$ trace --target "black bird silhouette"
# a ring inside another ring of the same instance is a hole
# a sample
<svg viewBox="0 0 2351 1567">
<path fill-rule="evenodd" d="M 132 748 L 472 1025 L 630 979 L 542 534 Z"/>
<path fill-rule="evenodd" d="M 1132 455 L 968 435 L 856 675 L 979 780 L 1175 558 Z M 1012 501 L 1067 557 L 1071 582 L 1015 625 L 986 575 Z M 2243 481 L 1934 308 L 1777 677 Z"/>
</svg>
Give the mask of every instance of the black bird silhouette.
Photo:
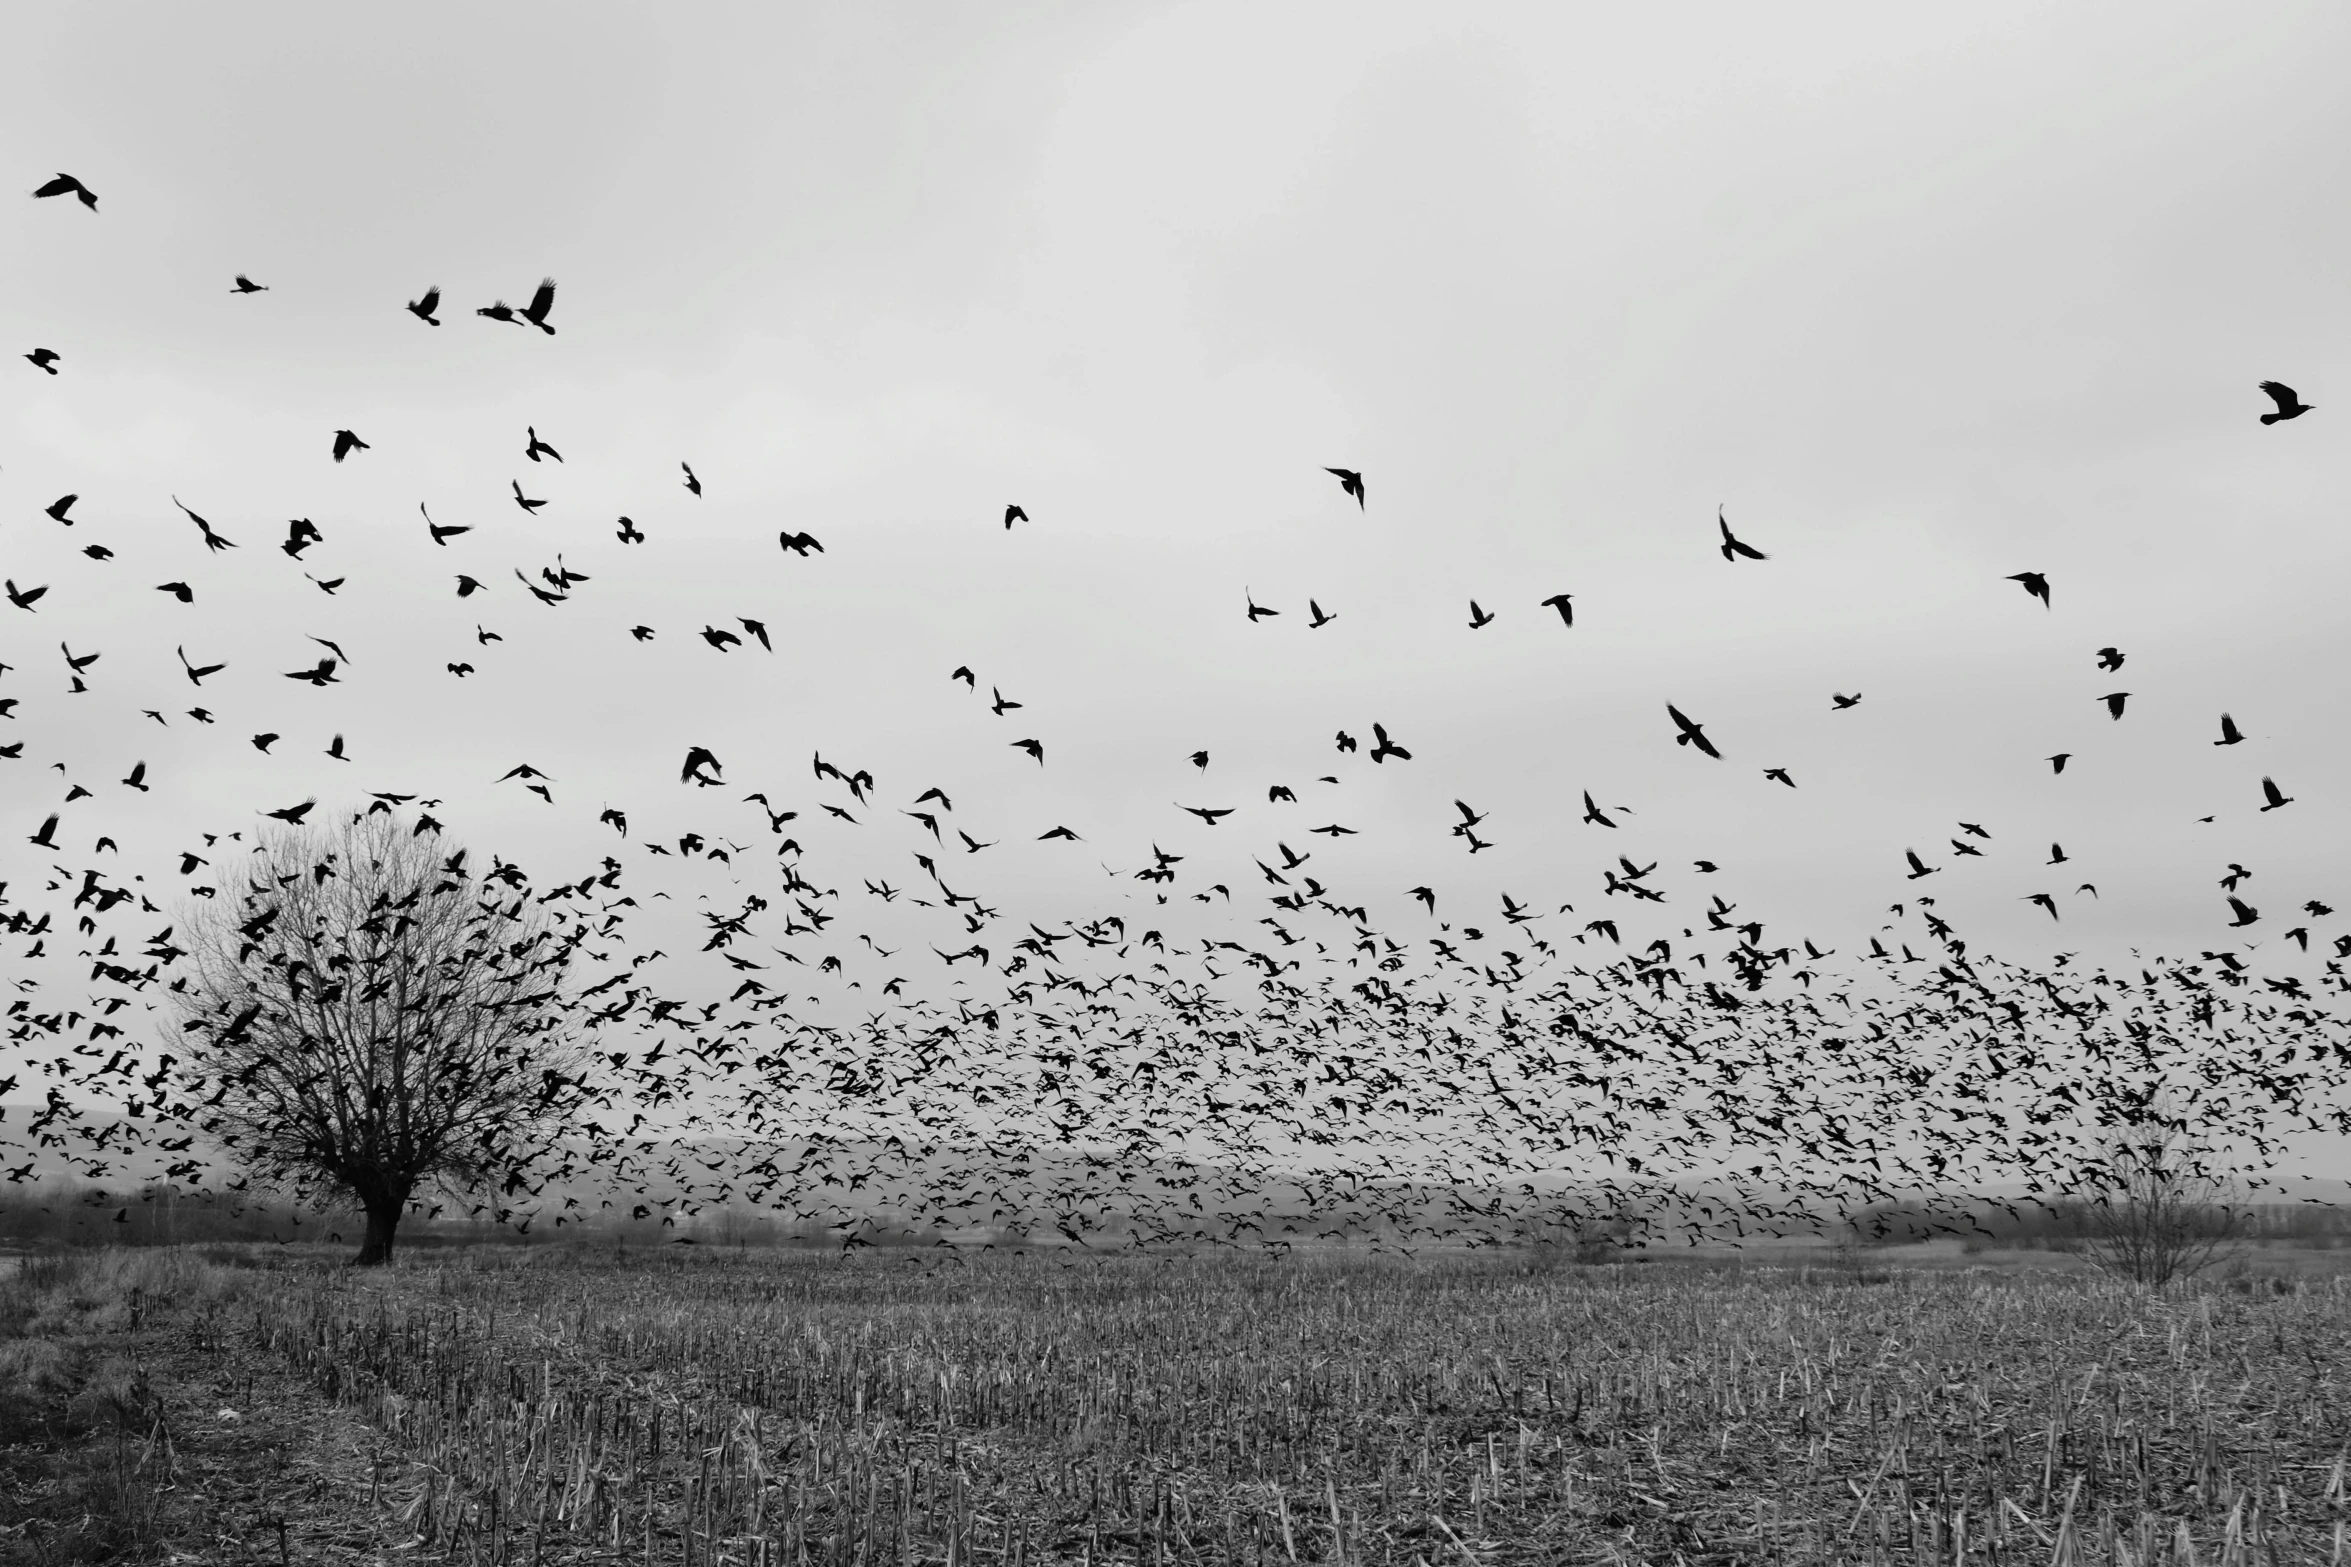
<svg viewBox="0 0 2351 1567">
<path fill-rule="evenodd" d="M 2044 908 L 2053 920 L 2059 919 L 2059 915 L 2052 896 L 2046 893 L 2037 893 L 2028 896 L 2023 900 L 2034 903 Z"/>
<path fill-rule="evenodd" d="M 433 522 L 423 503 L 420 503 L 420 512 L 428 523 L 428 529 L 433 542 L 438 546 L 445 548 L 448 539 L 472 530 L 470 525 L 455 525 L 444 527 Z M 464 596 L 468 590 L 461 586 L 460 597 Z M 461 584 L 473 579 L 460 577 Z"/>
<path fill-rule="evenodd" d="M 2232 928 L 2244 927 L 2256 922 L 2259 918 L 2258 910 L 2250 906 L 2238 897 L 2231 895 L 2227 900 L 2234 916 L 2230 923 Z"/>
<path fill-rule="evenodd" d="M 704 640 L 723 653 L 731 646 L 740 645 L 742 639 L 731 632 L 718 628 L 706 626 L 700 634 Z"/>
<path fill-rule="evenodd" d="M 318 579 L 305 572 L 306 579 L 310 580 L 324 592 L 331 596 L 342 586 L 346 579 L 342 577 L 326 580 Z"/>
<path fill-rule="evenodd" d="M 80 180 L 69 174 L 61 172 L 31 193 L 37 198 L 47 198 L 70 194 L 75 195 L 89 210 L 96 211 L 98 198 Z"/>
<path fill-rule="evenodd" d="M 288 525 L 288 539 L 279 547 L 291 558 L 300 559 L 303 551 L 313 545 L 323 541 L 323 536 L 313 522 L 308 519 L 291 519 Z"/>
<path fill-rule="evenodd" d="M 1705 755 L 1715 759 L 1721 759 L 1721 753 L 1705 735 L 1702 726 L 1694 722 L 1672 705 L 1668 704 L 1669 716 L 1677 727 L 1676 744 L 1694 746 Z"/>
<path fill-rule="evenodd" d="M 544 499 L 532 499 L 525 496 L 520 488 L 518 480 L 510 481 L 514 498 L 519 506 L 530 514 L 535 515 L 535 511 L 547 503 Z"/>
<path fill-rule="evenodd" d="M 1041 765 L 1043 760 L 1043 747 L 1041 741 L 1031 738 L 1012 742 L 1012 748 L 1022 749 Z"/>
<path fill-rule="evenodd" d="M 950 675 L 951 680 L 959 679 L 965 682 L 968 688 L 976 692 L 976 674 L 967 666 L 958 666 Z"/>
<path fill-rule="evenodd" d="M 1065 840 L 1074 842 L 1083 841 L 1073 830 L 1064 825 L 1057 826 L 1040 835 L 1038 841 Z"/>
<path fill-rule="evenodd" d="M 279 734 L 274 732 L 252 735 L 251 742 L 255 748 L 267 755 L 269 746 L 280 738 Z"/>
<path fill-rule="evenodd" d="M 475 592 L 482 590 L 483 585 L 480 581 L 466 574 L 459 574 L 456 579 L 457 585 L 457 597 L 464 598 Z"/>
<path fill-rule="evenodd" d="M 702 494 L 702 485 L 688 463 L 681 462 L 681 468 L 685 475 L 685 486 L 690 492 L 698 497 Z"/>
<path fill-rule="evenodd" d="M 1720 551 L 1726 562 L 1733 562 L 1738 556 L 1760 561 L 1768 559 L 1767 555 L 1735 538 L 1728 526 L 1723 507 L 1718 506 L 1718 525 L 1721 536 Z"/>
<path fill-rule="evenodd" d="M 2276 411 L 2260 415 L 2260 422 L 2266 425 L 2295 418 L 2309 411 L 2311 406 L 2302 403 L 2292 388 L 2276 381 L 2263 381 L 2258 388 L 2270 397 L 2276 405 Z"/>
<path fill-rule="evenodd" d="M 269 817 L 286 822 L 291 825 L 299 825 L 307 814 L 315 807 L 316 801 L 314 796 L 297 805 L 265 813 Z"/>
<path fill-rule="evenodd" d="M 156 590 L 171 594 L 182 604 L 192 603 L 194 595 L 191 587 L 185 581 L 175 581 L 157 585 Z"/>
<path fill-rule="evenodd" d="M 1557 610 L 1564 625 L 1572 627 L 1573 619 L 1572 593 L 1560 592 L 1540 601 L 1544 607 L 1551 607 Z"/>
<path fill-rule="evenodd" d="M 333 460 L 340 464 L 353 450 L 369 450 L 371 446 L 347 428 L 336 431 L 333 447 Z"/>
<path fill-rule="evenodd" d="M 2029 594 L 2043 602 L 2045 609 L 2051 607 L 2051 589 L 2046 577 L 2038 572 L 2027 571 L 2011 575 L 2007 580 L 2019 582 Z"/>
<path fill-rule="evenodd" d="M 232 292 L 243 294 L 249 294 L 254 292 L 269 291 L 267 286 L 255 284 L 247 275 L 240 273 L 235 276 Z"/>
<path fill-rule="evenodd" d="M 46 514 L 56 521 L 67 526 L 72 526 L 72 520 L 67 514 L 69 510 L 79 499 L 78 493 L 70 493 L 60 497 L 45 509 Z"/>
<path fill-rule="evenodd" d="M 542 456 L 551 458 L 560 463 L 564 460 L 559 452 L 536 436 L 535 427 L 526 425 L 527 442 L 525 456 L 534 463 L 541 460 Z"/>
<path fill-rule="evenodd" d="M 2259 810 L 2265 813 L 2294 802 L 2291 797 L 2284 796 L 2272 779 L 2265 776 L 2262 780 L 2262 789 L 2266 803 Z"/>
<path fill-rule="evenodd" d="M 1015 521 L 1026 522 L 1030 520 L 1024 508 L 1017 504 L 1009 504 L 1004 508 L 1003 525 L 1008 532 Z"/>
<path fill-rule="evenodd" d="M 2105 703 L 2112 719 L 2117 720 L 2123 715 L 2126 702 L 2131 693 L 2125 692 L 2113 692 L 2105 695 L 2098 699 Z"/>
<path fill-rule="evenodd" d="M 1198 750 L 1190 755 L 1190 760 L 1195 767 L 1204 772 L 1209 763 L 1210 755 L 1206 750 Z"/>
<path fill-rule="evenodd" d="M 787 532 L 779 533 L 779 546 L 804 558 L 812 551 L 824 553 L 824 547 L 812 534 Z"/>
<path fill-rule="evenodd" d="M 1310 616 L 1310 629 L 1317 629 L 1339 618 L 1334 614 L 1324 612 L 1316 601 L 1310 598 L 1309 604 Z"/>
<path fill-rule="evenodd" d="M 2225 746 L 2241 743 L 2244 738 L 2230 715 L 2225 712 L 2221 717 L 2221 728 L 2222 738 L 2211 743 L 2216 746 Z"/>
<path fill-rule="evenodd" d="M 55 849 L 54 834 L 60 819 L 58 814 L 51 812 L 40 828 L 27 839 L 33 845 L 49 849 Z"/>
<path fill-rule="evenodd" d="M 1863 697 L 1858 692 L 1850 695 L 1838 693 L 1832 693 L 1832 699 L 1833 709 L 1841 711 L 1849 709 L 1857 705 Z"/>
<path fill-rule="evenodd" d="M 1584 807 L 1583 822 L 1613 829 L 1618 825 L 1597 806 L 1590 792 L 1586 789 L 1582 795 Z"/>
<path fill-rule="evenodd" d="M 226 668 L 226 662 L 200 666 L 194 666 L 189 663 L 184 652 L 184 646 L 175 649 L 191 684 L 200 687 L 203 679 Z"/>
<path fill-rule="evenodd" d="M 2052 764 L 2053 774 L 2062 774 L 2066 764 L 2070 757 L 2070 753 L 2058 753 L 2045 758 Z"/>
<path fill-rule="evenodd" d="M 504 322 L 519 324 L 515 312 L 501 300 L 494 301 L 492 306 L 477 309 L 476 315 Z"/>
<path fill-rule="evenodd" d="M 1764 775 L 1767 779 L 1779 782 L 1791 788 L 1797 787 L 1786 768 L 1770 768 L 1764 770 Z"/>
<path fill-rule="evenodd" d="M 773 650 L 768 631 L 762 621 L 737 616 L 739 623 L 759 641 L 764 649 L 772 652 Z"/>
<path fill-rule="evenodd" d="M 717 776 L 722 770 L 722 765 L 712 752 L 702 746 L 690 747 L 686 754 L 680 777 L 681 782 L 692 781 L 703 787 L 719 784 L 722 780 Z"/>
<path fill-rule="evenodd" d="M 199 529 L 208 551 L 217 552 L 222 549 L 236 547 L 233 542 L 215 532 L 207 521 L 178 501 L 174 494 L 173 501 Z"/>
<path fill-rule="evenodd" d="M 1252 625 L 1261 618 L 1280 615 L 1280 611 L 1256 605 L 1250 591 L 1245 588 L 1246 615 Z"/>
<path fill-rule="evenodd" d="M 1341 481 L 1343 493 L 1357 499 L 1360 511 L 1365 505 L 1365 485 L 1361 472 L 1337 467 L 1326 467 L 1325 471 L 1337 477 Z"/>
<path fill-rule="evenodd" d="M 12 579 L 0 579 L 0 587 L 4 587 L 5 593 L 10 602 L 20 609 L 30 611 L 38 600 L 47 594 L 50 589 L 45 585 L 20 590 Z"/>
<path fill-rule="evenodd" d="M 1470 612 L 1469 629 L 1481 629 L 1496 618 L 1493 614 L 1484 611 L 1473 598 L 1469 604 Z"/>
<path fill-rule="evenodd" d="M 548 335 L 555 335 L 555 330 L 546 318 L 551 311 L 556 291 L 556 285 L 552 277 L 544 279 L 535 291 L 530 304 L 522 310 L 521 315 L 529 324 L 537 326 Z"/>
<path fill-rule="evenodd" d="M 1928 867 L 1913 850 L 1906 849 L 1905 854 L 1911 868 L 1907 878 L 1914 880 L 1936 873 L 1939 868 Z"/>
<path fill-rule="evenodd" d="M 998 688 L 991 686 L 991 711 L 994 716 L 1002 716 L 1006 711 L 1022 708 L 1025 704 L 1020 702 L 1004 698 Z"/>
<path fill-rule="evenodd" d="M 1234 808 L 1212 808 L 1184 807 L 1177 802 L 1178 808 L 1198 817 L 1206 824 L 1213 827 L 1224 817 L 1234 813 Z"/>
<path fill-rule="evenodd" d="M 2100 669 L 2109 672 L 2119 671 L 2127 657 L 2118 649 L 2109 645 L 2098 650 L 2097 664 Z"/>
<path fill-rule="evenodd" d="M 635 526 L 632 519 L 623 514 L 618 520 L 618 530 L 616 536 L 621 543 L 643 543 L 647 536 Z"/>
<path fill-rule="evenodd" d="M 310 669 L 285 673 L 285 678 L 306 681 L 319 688 L 331 683 L 340 683 L 334 671 L 337 667 L 337 661 L 331 657 L 322 657 L 316 666 Z"/>
<path fill-rule="evenodd" d="M 1389 755 L 1407 761 L 1412 760 L 1412 752 L 1392 743 L 1383 725 L 1375 722 L 1373 728 L 1375 747 L 1368 755 L 1374 763 L 1382 763 Z"/>
<path fill-rule="evenodd" d="M 435 314 L 439 307 L 441 292 L 436 284 L 427 289 L 420 299 L 408 303 L 403 307 L 430 326 L 441 325 Z"/>
<path fill-rule="evenodd" d="M 55 368 L 61 357 L 55 351 L 44 347 L 38 348 L 23 356 L 37 367 L 54 376 L 60 372 Z"/>
</svg>

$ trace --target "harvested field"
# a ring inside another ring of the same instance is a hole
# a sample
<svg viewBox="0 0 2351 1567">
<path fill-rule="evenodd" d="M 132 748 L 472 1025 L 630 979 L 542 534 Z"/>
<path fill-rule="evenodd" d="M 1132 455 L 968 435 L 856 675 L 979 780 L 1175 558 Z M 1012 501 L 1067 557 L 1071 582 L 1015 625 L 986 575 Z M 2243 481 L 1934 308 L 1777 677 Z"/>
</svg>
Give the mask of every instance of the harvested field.
<svg viewBox="0 0 2351 1567">
<path fill-rule="evenodd" d="M 314 1561 L 763 1563 L 2320 1562 L 2340 1560 L 2350 1511 L 2351 1291 L 2340 1277 L 2259 1273 L 2158 1296 L 2080 1273 L 1718 1265 L 1532 1267 L 1524 1257 L 1052 1257 L 568 1252 L 552 1249 L 450 1253 L 364 1274 L 276 1251 L 239 1258 L 265 1269 L 180 1262 L 175 1283 L 70 1350 L 93 1363 L 151 1368 L 150 1465 L 217 1441 L 223 1425 L 300 1423 L 304 1485 L 228 1528 L 196 1477 L 156 1498 L 141 1550 L 186 1561 L 280 1560 Z M 33 1562 L 38 1553 L 44 1527 L 20 1499 L 14 1541 Z"/>
</svg>

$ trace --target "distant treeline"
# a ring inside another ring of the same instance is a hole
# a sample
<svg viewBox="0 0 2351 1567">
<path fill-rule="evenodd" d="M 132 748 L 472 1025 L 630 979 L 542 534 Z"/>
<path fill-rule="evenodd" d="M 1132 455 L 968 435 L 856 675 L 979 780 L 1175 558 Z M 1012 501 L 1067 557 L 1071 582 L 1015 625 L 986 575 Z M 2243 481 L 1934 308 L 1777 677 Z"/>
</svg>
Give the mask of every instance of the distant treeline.
<svg viewBox="0 0 2351 1567">
<path fill-rule="evenodd" d="M 1848 1219 L 1846 1229 L 1863 1244 L 1903 1244 L 1952 1236 L 1975 1242 L 2026 1249 L 2070 1250 L 2099 1233 L 2090 1203 L 2078 1198 L 2061 1198 L 2038 1203 L 1978 1203 L 1963 1218 L 1929 1214 L 1922 1208 L 1887 1203 L 1859 1211 Z M 2206 1216 L 2217 1232 L 2223 1229 L 2249 1240 L 2330 1250 L 2351 1235 L 2351 1210 L 2333 1203 L 2243 1203 L 2227 1214 L 2216 1208 Z"/>
</svg>

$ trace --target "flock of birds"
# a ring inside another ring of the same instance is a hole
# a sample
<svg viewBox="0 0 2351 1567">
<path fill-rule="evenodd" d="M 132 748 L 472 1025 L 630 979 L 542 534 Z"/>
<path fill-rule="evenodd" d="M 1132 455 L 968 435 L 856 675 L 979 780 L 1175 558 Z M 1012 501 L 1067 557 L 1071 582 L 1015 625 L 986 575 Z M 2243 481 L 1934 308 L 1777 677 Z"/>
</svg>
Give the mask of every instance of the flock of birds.
<svg viewBox="0 0 2351 1567">
<path fill-rule="evenodd" d="M 9 986 L 0 1064 L 0 1110 L 0 1173 L 15 1182 L 58 1160 L 90 1179 L 193 1182 L 299 1172 L 300 1141 L 278 1148 L 239 1115 L 262 1080 L 295 1071 L 320 1016 L 390 995 L 403 938 L 441 909 L 517 1030 L 526 1114 L 468 1127 L 461 1164 L 486 1178 L 442 1198 L 524 1228 L 614 1216 L 665 1223 L 731 1202 L 834 1223 L 851 1245 L 878 1219 L 927 1228 L 1006 1227 L 1083 1244 L 1172 1240 L 1273 1244 L 1346 1233 L 1408 1248 L 1436 1238 L 1492 1242 L 1631 1217 L 1652 1234 L 1743 1235 L 1897 1200 L 1956 1213 L 1983 1182 L 2051 1191 L 2097 1179 L 2096 1151 L 2118 1130 L 2152 1122 L 2265 1157 L 2292 1131 L 2351 1128 L 2330 1095 L 2351 1050 L 2338 1005 L 2351 933 L 2315 978 L 2258 974 L 2231 949 L 2119 971 L 2014 965 L 1973 950 L 1926 894 L 1907 896 L 1866 949 L 1839 956 L 1617 853 L 1597 896 L 1663 923 L 1642 945 L 1620 915 L 1504 895 L 1490 913 L 1440 913 L 1436 889 L 1358 886 L 1339 820 L 1283 827 L 1299 788 L 1269 784 L 1265 811 L 1174 802 L 1205 830 L 1269 824 L 1242 852 L 1260 882 L 1215 880 L 1229 836 L 1108 870 L 1102 907 L 1016 917 L 977 879 L 1006 838 L 1081 843 L 1078 832 L 931 787 L 892 794 L 869 768 L 815 756 L 799 781 L 694 745 L 679 758 L 678 789 L 724 791 L 739 818 L 651 839 L 612 803 L 579 825 L 605 839 L 592 871 L 547 885 L 497 855 L 485 872 L 459 850 L 401 857 L 385 846 L 441 842 L 443 798 L 377 789 L 320 815 L 316 795 L 158 851 L 183 890 L 164 908 L 105 807 L 162 786 L 142 760 L 120 779 L 80 768 L 102 649 L 59 642 L 74 725 L 30 676 L 59 612 L 122 595 L 117 552 L 93 540 L 80 553 L 107 570 L 73 585 L 2 578 L 0 719 L 29 737 L 0 745 L 8 803 L 40 819 L 0 856 L 0 981 Z M 197 623 L 174 651 L 192 706 L 122 709 L 120 723 L 210 726 L 268 686 L 336 687 L 367 627 L 308 637 L 300 667 L 255 673 L 199 653 Z M 241 542 L 173 495 L 195 536 L 152 588 L 192 611 L 209 602 L 200 565 Z M 502 575 L 420 503 L 419 561 L 455 560 L 455 596 L 487 595 Z M 596 577 L 557 561 L 511 574 L 540 606 L 575 604 Z M 867 858 L 844 876 L 800 838 L 820 817 L 856 828 Z M 1428 765 L 1381 722 L 1333 747 L 1375 765 Z M 347 580 L 308 569 L 324 531 L 298 518 L 277 547 L 330 600 Z M 519 310 L 498 299 L 475 315 L 556 336 L 552 278 Z M 698 632 L 716 654 L 775 646 L 767 623 L 737 615 Z M 1669 703 L 1657 739 L 1722 761 L 1704 723 Z M 1770 560 L 1717 510 L 1718 552 L 1733 567 Z M 1478 855 L 1487 814 L 1457 799 L 1449 833 Z M 557 806 L 556 780 L 524 761 L 499 778 Z M 1583 794 L 1579 830 L 1614 832 L 1626 810 Z M 2311 411 L 2290 387 L 2265 381 L 2270 425 Z M 285 733 L 265 726 L 220 743 L 269 758 Z M 99 205 L 82 181 L 61 173 L 32 194 Z M 1981 858 L 1989 830 L 1961 822 L 1949 860 Z M 322 442 L 337 465 L 373 449 L 353 429 Z M 1364 473 L 1331 466 L 1341 499 L 1368 508 Z M 532 424 L 520 452 L 532 465 L 565 461 Z M 2229 868 L 2229 927 L 2260 920 Z M 787 528 L 778 552 L 808 562 L 827 546 Z M 426 986 L 400 1005 L 423 1016 L 457 992 Z M 442 294 L 431 287 L 404 308 L 438 328 Z M 1007 744 L 1048 768 L 1043 725 Z M 81 493 L 68 489 L 40 511 L 68 529 Z M 2010 579 L 2051 608 L 2049 578 L 2026 570 Z M 356 709 L 323 754 L 348 763 Z M 71 358 L 43 347 L 24 357 L 56 377 Z M 983 681 L 968 664 L 946 676 L 976 700 Z M 1947 870 L 1910 848 L 1909 882 Z M 1572 593 L 1536 601 L 1574 628 Z M 2306 952 L 2323 904 L 2287 933 Z M 513 481 L 510 499 L 528 515 L 548 504 Z M 617 543 L 644 547 L 647 531 L 621 516 Z M 2264 776 L 2262 812 L 2295 803 Z M 1025 707 L 990 685 L 990 718 Z M 1243 590 L 1250 623 L 1282 614 Z M 478 651 L 429 673 L 464 679 Z M 328 920 L 337 888 L 368 894 Z M 2224 713 L 2218 746 L 2246 739 Z M 2116 721 L 2132 693 L 2100 697 Z M 1309 600 L 1311 629 L 1338 618 Z M 1471 630 L 1497 617 L 1472 599 Z"/>
</svg>

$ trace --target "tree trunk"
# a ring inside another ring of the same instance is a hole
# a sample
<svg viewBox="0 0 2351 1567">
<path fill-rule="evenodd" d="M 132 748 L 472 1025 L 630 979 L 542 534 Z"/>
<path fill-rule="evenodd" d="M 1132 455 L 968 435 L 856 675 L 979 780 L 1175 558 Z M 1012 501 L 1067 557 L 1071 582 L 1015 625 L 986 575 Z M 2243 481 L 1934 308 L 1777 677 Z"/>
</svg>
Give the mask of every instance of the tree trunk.
<svg viewBox="0 0 2351 1567">
<path fill-rule="evenodd" d="M 393 1256 L 397 1223 L 405 1206 L 404 1198 L 381 1197 L 371 1199 L 364 1204 L 366 1227 L 362 1248 L 354 1260 L 354 1266 L 368 1267 L 388 1264 Z"/>
</svg>

